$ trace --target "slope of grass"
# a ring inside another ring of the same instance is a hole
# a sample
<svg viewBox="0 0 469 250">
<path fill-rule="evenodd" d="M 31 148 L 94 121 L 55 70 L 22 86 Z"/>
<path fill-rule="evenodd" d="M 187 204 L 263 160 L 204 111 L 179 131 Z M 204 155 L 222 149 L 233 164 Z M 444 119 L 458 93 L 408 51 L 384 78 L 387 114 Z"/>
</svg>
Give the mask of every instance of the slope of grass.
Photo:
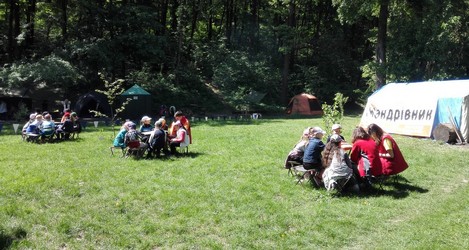
<svg viewBox="0 0 469 250">
<path fill-rule="evenodd" d="M 111 157 L 109 149 L 114 136 L 109 128 L 90 128 L 74 141 L 40 145 L 22 142 L 17 135 L 0 134 L 0 248 L 30 249 L 184 249 L 191 248 L 214 249 L 289 249 L 336 248 L 377 249 L 440 248 L 465 249 L 469 248 L 468 216 L 468 148 L 448 145 L 428 140 L 395 136 L 410 166 L 402 175 L 398 183 L 388 182 L 381 192 L 364 195 L 336 197 L 305 185 L 296 185 L 283 166 L 284 159 L 306 126 L 322 125 L 321 119 L 272 119 L 252 121 L 216 121 L 195 123 L 193 130 L 194 142 L 187 157 L 147 160 L 122 159 L 117 156 Z M 344 135 L 348 138 L 358 121 L 357 117 L 346 117 Z"/>
</svg>

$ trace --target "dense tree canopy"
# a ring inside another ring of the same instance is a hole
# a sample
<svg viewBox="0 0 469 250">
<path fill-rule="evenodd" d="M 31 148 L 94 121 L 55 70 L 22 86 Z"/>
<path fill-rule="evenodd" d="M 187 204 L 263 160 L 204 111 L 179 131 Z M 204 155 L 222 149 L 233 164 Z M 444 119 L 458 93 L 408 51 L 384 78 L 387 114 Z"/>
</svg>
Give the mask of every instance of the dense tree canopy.
<svg viewBox="0 0 469 250">
<path fill-rule="evenodd" d="M 290 96 L 305 91 L 316 95 L 324 101 L 331 101 L 337 91 L 355 101 L 360 100 L 373 89 L 389 82 L 451 79 L 466 78 L 469 73 L 469 3 L 464 0 L 426 0 L 422 1 L 366 0 L 119 0 L 6 0 L 0 2 L 0 52 L 0 88 L 48 86 L 52 88 L 63 87 L 67 93 L 78 93 L 104 87 L 100 72 L 111 80 L 125 79 L 128 86 L 137 83 L 154 94 L 157 102 L 201 109 L 224 106 L 233 109 L 270 109 L 284 106 Z M 263 97 L 259 103 L 258 98 L 249 98 L 253 93 L 261 93 Z"/>
</svg>

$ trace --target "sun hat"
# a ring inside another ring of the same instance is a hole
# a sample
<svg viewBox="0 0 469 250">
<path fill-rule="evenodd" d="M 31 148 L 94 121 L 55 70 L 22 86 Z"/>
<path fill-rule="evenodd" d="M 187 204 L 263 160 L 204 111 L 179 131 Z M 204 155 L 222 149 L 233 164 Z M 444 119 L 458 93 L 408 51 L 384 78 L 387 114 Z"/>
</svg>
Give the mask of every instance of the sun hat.
<svg viewBox="0 0 469 250">
<path fill-rule="evenodd" d="M 29 116 L 30 120 L 34 120 L 36 118 L 36 114 L 35 113 L 31 113 L 33 114 L 29 114 L 31 115 Z"/>
<path fill-rule="evenodd" d="M 152 120 L 149 116 L 143 116 L 141 120 L 142 122 Z"/>
<path fill-rule="evenodd" d="M 343 141 L 343 139 L 337 134 L 335 134 L 330 137 L 330 141 L 336 143 Z"/>
<path fill-rule="evenodd" d="M 312 129 L 312 133 L 313 135 L 318 134 L 325 134 L 325 132 L 319 127 L 315 127 Z"/>
<path fill-rule="evenodd" d="M 332 126 L 332 130 L 341 129 L 342 128 L 340 124 L 333 124 Z"/>
</svg>

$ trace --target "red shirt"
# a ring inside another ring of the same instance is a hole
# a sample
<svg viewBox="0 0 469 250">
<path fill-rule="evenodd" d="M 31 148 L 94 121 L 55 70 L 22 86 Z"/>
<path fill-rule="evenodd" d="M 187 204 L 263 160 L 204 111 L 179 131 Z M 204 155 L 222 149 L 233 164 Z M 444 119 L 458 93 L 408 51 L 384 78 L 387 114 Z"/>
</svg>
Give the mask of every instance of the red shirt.
<svg viewBox="0 0 469 250">
<path fill-rule="evenodd" d="M 350 157 L 351 161 L 352 161 L 358 165 L 358 170 L 361 177 L 366 175 L 364 167 L 364 161 L 362 153 L 368 157 L 370 165 L 370 174 L 374 176 L 378 176 L 382 175 L 382 165 L 380 160 L 379 155 L 378 147 L 373 139 L 369 138 L 370 139 L 360 139 L 354 142 L 352 148 Z"/>
<path fill-rule="evenodd" d="M 394 139 L 388 134 L 384 134 L 381 139 L 381 142 L 379 146 L 379 153 L 383 154 L 387 152 L 383 144 L 385 138 L 391 141 L 392 145 L 392 149 L 394 156 L 393 158 L 383 158 L 385 157 L 380 158 L 382 165 L 382 173 L 386 175 L 394 175 L 399 173 L 403 171 L 408 168 L 408 165 L 405 160 L 401 152 Z"/>
</svg>

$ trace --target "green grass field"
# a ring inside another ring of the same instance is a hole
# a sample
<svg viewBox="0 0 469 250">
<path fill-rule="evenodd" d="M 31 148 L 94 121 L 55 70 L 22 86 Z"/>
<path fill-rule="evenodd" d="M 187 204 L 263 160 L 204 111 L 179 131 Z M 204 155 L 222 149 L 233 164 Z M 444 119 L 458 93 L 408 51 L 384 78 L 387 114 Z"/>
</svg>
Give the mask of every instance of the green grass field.
<svg viewBox="0 0 469 250">
<path fill-rule="evenodd" d="M 139 160 L 121 158 L 117 155 L 111 157 L 109 147 L 112 143 L 113 133 L 109 128 L 87 128 L 78 140 L 41 145 L 22 142 L 19 135 L 13 135 L 4 127 L 0 137 L 0 249 L 425 249 L 469 249 L 469 187 L 468 147 L 448 145 L 431 140 L 394 136 L 410 166 L 401 176 L 399 183 L 388 182 L 382 191 L 366 195 L 337 197 L 306 185 L 295 185 L 294 180 L 283 167 L 283 161 L 305 127 L 315 125 L 322 126 L 322 119 L 312 119 L 267 119 L 248 121 L 225 121 L 194 122 L 193 129 L 194 144 L 190 146 L 190 156 L 165 159 Z M 353 129 L 360 120 L 356 117 L 345 117 L 343 134 L 349 139 Z"/>
</svg>

